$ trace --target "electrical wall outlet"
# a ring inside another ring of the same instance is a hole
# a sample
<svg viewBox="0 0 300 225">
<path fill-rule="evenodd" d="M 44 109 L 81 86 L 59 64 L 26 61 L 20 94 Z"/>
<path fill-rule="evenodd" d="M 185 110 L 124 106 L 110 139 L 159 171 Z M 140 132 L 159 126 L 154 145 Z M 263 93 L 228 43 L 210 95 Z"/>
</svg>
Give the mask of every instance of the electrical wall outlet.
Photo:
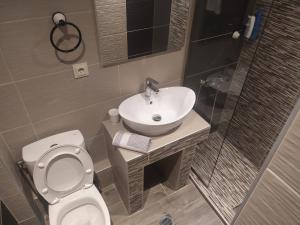
<svg viewBox="0 0 300 225">
<path fill-rule="evenodd" d="M 85 77 L 89 75 L 88 66 L 86 62 L 83 63 L 75 64 L 74 63 L 73 68 L 74 76 L 76 79 L 79 78 Z"/>
</svg>

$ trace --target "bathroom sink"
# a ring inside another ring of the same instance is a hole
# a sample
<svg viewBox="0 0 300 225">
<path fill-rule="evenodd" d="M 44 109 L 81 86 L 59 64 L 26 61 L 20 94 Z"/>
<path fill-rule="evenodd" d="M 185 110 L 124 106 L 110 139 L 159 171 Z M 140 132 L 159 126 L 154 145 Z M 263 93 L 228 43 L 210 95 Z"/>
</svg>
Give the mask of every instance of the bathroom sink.
<svg viewBox="0 0 300 225">
<path fill-rule="evenodd" d="M 194 91 L 189 88 L 183 87 L 170 87 L 168 88 L 161 88 L 158 93 L 153 92 L 150 97 L 146 97 L 144 93 L 137 94 L 123 101 L 119 107 L 119 112 L 126 126 L 132 130 L 138 133 L 149 136 L 158 136 L 170 132 L 180 126 L 184 118 L 192 109 L 195 103 L 196 97 Z"/>
</svg>

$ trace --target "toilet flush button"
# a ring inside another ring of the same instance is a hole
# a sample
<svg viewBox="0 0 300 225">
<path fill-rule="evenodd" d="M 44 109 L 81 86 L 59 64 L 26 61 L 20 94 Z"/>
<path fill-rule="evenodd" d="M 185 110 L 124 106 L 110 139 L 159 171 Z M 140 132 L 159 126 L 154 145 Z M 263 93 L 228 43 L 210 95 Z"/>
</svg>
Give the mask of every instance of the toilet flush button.
<svg viewBox="0 0 300 225">
<path fill-rule="evenodd" d="M 75 153 L 78 154 L 80 153 L 80 149 L 78 147 L 76 150 L 75 148 Z"/>
<path fill-rule="evenodd" d="M 39 163 L 38 166 L 41 170 L 42 169 L 45 167 L 43 163 Z"/>
<path fill-rule="evenodd" d="M 44 195 L 48 193 L 48 188 L 44 188 L 42 191 L 42 192 Z"/>
<path fill-rule="evenodd" d="M 91 169 L 87 169 L 86 172 L 87 174 L 91 174 L 92 170 Z"/>
</svg>

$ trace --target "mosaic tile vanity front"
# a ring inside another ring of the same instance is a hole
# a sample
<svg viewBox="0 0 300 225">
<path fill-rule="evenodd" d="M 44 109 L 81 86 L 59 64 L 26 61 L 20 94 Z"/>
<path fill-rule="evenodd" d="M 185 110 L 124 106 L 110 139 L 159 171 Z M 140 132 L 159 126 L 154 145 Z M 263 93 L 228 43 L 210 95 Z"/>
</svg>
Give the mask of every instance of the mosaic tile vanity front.
<svg viewBox="0 0 300 225">
<path fill-rule="evenodd" d="M 104 124 L 108 149 L 108 155 L 111 163 L 114 176 L 114 181 L 122 199 L 129 213 L 133 213 L 143 208 L 144 188 L 144 168 L 149 165 L 153 165 L 154 163 L 158 163 L 160 172 L 166 177 L 165 185 L 171 189 L 176 190 L 184 186 L 188 179 L 191 168 L 192 161 L 195 151 L 195 146 L 200 142 L 204 140 L 208 137 L 210 126 L 207 122 L 196 113 L 193 110 L 184 120 L 181 126 L 172 133 L 158 137 L 153 137 L 150 149 L 148 154 L 143 154 L 111 146 L 112 138 L 118 130 L 126 130 L 122 123 L 113 124 L 109 121 L 105 121 Z"/>
</svg>

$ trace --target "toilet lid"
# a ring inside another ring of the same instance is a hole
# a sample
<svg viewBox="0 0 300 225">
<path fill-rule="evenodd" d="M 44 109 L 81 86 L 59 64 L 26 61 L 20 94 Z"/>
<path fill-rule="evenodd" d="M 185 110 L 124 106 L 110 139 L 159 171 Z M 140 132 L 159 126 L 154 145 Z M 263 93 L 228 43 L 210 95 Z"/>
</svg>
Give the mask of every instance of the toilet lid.
<svg viewBox="0 0 300 225">
<path fill-rule="evenodd" d="M 38 191 L 50 204 L 54 204 L 58 203 L 60 199 L 66 196 L 83 188 L 90 188 L 93 184 L 93 180 L 94 172 L 93 163 L 91 158 L 86 150 L 78 146 L 70 145 L 62 145 L 60 146 L 56 146 L 52 148 L 39 158 L 34 168 L 33 175 L 34 182 L 36 187 Z"/>
</svg>

